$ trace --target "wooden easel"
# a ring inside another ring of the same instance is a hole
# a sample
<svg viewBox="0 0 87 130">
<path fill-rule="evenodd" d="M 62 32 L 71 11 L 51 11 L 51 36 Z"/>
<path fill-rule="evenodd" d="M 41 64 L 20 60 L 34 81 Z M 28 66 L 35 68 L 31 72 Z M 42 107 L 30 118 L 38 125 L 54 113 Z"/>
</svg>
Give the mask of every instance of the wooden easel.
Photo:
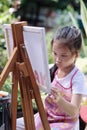
<svg viewBox="0 0 87 130">
<path fill-rule="evenodd" d="M 13 52 L 8 61 L 0 76 L 0 90 L 10 71 L 11 73 L 12 71 L 12 83 L 13 83 L 12 87 L 12 91 L 11 108 L 11 130 L 16 130 L 16 126 L 17 110 L 17 101 L 18 85 L 20 86 L 20 90 L 22 103 L 22 109 L 24 118 L 25 128 L 27 130 L 35 130 L 34 116 L 33 112 L 32 103 L 32 97 L 35 98 L 35 99 L 38 109 L 42 122 L 44 129 L 45 130 L 50 130 L 50 129 L 46 115 L 41 98 L 39 89 L 34 76 L 32 68 L 30 62 L 29 57 L 28 57 L 24 42 L 23 35 L 23 26 L 28 24 L 25 22 L 18 22 L 20 23 L 11 24 L 12 28 L 13 37 L 14 43 L 14 47 Z"/>
</svg>

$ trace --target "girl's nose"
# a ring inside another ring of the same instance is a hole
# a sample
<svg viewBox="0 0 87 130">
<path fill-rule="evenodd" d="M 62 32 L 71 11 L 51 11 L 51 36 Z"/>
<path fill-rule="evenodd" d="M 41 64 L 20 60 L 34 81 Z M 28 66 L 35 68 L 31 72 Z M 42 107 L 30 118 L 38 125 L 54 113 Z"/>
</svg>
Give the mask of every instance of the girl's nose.
<svg viewBox="0 0 87 130">
<path fill-rule="evenodd" d="M 61 62 L 61 58 L 57 56 L 56 59 L 57 64 L 59 62 Z"/>
</svg>

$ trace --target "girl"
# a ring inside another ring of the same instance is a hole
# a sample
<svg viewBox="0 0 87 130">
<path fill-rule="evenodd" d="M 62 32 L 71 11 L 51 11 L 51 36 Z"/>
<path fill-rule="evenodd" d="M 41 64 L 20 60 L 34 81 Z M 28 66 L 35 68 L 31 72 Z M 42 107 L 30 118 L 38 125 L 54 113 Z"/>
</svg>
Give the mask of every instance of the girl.
<svg viewBox="0 0 87 130">
<path fill-rule="evenodd" d="M 53 73 L 52 77 L 51 92 L 46 98 L 45 100 L 45 104 L 44 105 L 47 116 L 51 130 L 74 130 L 76 123 L 79 117 L 79 112 L 82 96 L 83 95 L 87 95 L 87 91 L 85 87 L 84 80 L 84 76 L 82 72 L 76 67 L 75 63 L 78 56 L 79 52 L 81 48 L 82 42 L 81 34 L 80 30 L 75 27 L 71 26 L 67 26 L 57 30 L 57 31 L 53 38 L 51 42 L 53 55 L 55 64 L 55 68 L 54 71 L 52 68 Z M 39 114 L 38 112 L 36 115 L 35 113 L 35 122 L 36 130 L 44 130 L 43 128 Z M 19 119 L 17 123 L 17 130 L 24 130 L 24 128 L 22 129 L 19 128 L 19 123 L 21 127 L 22 122 L 20 121 L 23 121 Z M 55 73 L 54 72 L 55 69 Z"/>
</svg>

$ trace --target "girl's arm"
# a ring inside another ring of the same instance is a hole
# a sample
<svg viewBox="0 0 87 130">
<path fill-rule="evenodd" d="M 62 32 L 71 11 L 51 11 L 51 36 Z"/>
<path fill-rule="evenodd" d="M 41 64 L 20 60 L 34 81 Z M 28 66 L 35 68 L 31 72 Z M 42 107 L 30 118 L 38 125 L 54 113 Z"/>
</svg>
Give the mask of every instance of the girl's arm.
<svg viewBox="0 0 87 130">
<path fill-rule="evenodd" d="M 79 113 L 80 106 L 81 102 L 82 96 L 81 94 L 73 94 L 72 97 L 71 102 L 69 102 L 63 98 L 59 92 L 56 88 L 52 88 L 51 92 L 53 96 L 52 100 L 54 100 L 54 102 L 58 103 L 58 104 L 62 109 L 62 110 L 66 112 L 66 114 L 73 116 Z"/>
<path fill-rule="evenodd" d="M 69 102 L 62 97 L 60 99 L 58 102 L 59 106 L 61 106 L 62 109 L 69 115 L 73 116 L 79 113 L 79 111 L 81 103 L 82 95 L 80 94 L 74 94 L 73 93 L 71 102 Z"/>
</svg>

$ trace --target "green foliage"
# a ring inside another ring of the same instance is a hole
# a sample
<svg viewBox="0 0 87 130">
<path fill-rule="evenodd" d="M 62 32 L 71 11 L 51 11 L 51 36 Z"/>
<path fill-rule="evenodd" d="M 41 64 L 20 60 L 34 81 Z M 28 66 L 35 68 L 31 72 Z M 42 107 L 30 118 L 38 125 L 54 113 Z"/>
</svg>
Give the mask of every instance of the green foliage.
<svg viewBox="0 0 87 130">
<path fill-rule="evenodd" d="M 65 7 L 65 9 L 61 11 L 61 10 L 56 11 L 57 16 L 56 17 L 55 21 L 56 25 L 55 30 L 57 26 L 57 28 L 60 27 L 67 26 L 68 25 L 72 25 L 72 21 L 69 15 L 68 16 L 68 12 L 72 12 L 70 13 L 74 14 L 75 17 L 77 17 L 77 15 L 78 15 L 76 11 L 74 11 L 73 7 L 69 5 L 68 5 L 66 9 Z"/>
<path fill-rule="evenodd" d="M 5 40 L 4 27 L 3 28 L 4 23 L 11 23 L 12 19 L 13 21 L 14 16 L 10 14 L 10 10 L 9 12 L 10 7 L 12 4 L 12 0 L 4 0 L 6 1 L 0 0 L 0 69 L 4 67 L 6 63 L 7 59 L 6 46 Z"/>
<path fill-rule="evenodd" d="M 79 5 L 79 0 L 41 0 L 43 1 L 39 0 L 30 0 L 28 3 L 28 0 L 21 0 L 22 6 L 23 6 L 25 10 L 26 7 L 27 6 L 30 6 L 28 5 L 32 3 L 35 4 L 39 7 L 39 6 L 42 7 L 48 7 L 46 8 L 50 7 L 58 10 L 59 9 L 63 10 L 63 9 L 67 8 L 68 4 L 69 5 L 73 6 L 77 11 L 79 9 L 77 8 Z M 22 5 L 26 5 L 26 6 L 25 7 Z"/>
<path fill-rule="evenodd" d="M 81 10 L 80 8 L 81 12 L 81 17 L 83 25 L 86 35 L 87 37 L 87 9 L 83 1 L 84 0 L 80 0 L 80 4 Z"/>
<path fill-rule="evenodd" d="M 11 81 L 10 77 L 8 77 L 4 84 L 3 83 L 3 87 L 2 90 L 7 92 L 11 93 L 12 89 Z"/>
<path fill-rule="evenodd" d="M 81 54 L 83 55 L 80 55 L 85 57 L 86 56 L 87 58 L 87 10 L 85 5 L 83 1 L 81 0 L 80 1 L 80 10 L 81 14 L 79 15 L 81 15 L 81 19 L 78 19 L 78 16 L 76 19 L 75 17 L 70 11 L 69 14 L 72 20 L 74 25 L 82 30 L 82 50 Z M 81 22 L 78 22 L 79 21 Z"/>
<path fill-rule="evenodd" d="M 2 68 L 2 70 L 5 65 L 7 61 L 7 55 L 6 50 L 5 50 L 1 48 L 0 49 L 0 68 Z"/>
<path fill-rule="evenodd" d="M 4 68 L 2 67 L 6 64 L 7 58 L 6 50 L 5 43 L 5 39 L 4 34 L 3 25 L 1 25 L 0 28 L 0 68 Z M 4 57 L 4 58 L 3 59 L 3 57 Z"/>
<path fill-rule="evenodd" d="M 12 16 L 8 13 L 11 13 L 9 11 L 10 5 L 11 7 L 12 1 L 10 0 L 4 0 L 6 1 L 0 0 L 0 24 L 2 24 L 6 22 L 6 23 L 10 21 L 11 17 Z"/>
<path fill-rule="evenodd" d="M 83 0 L 80 0 L 80 8 L 81 18 L 84 30 L 85 34 L 84 36 L 84 33 L 82 39 L 83 37 L 82 41 L 83 39 L 83 50 L 85 54 L 86 58 L 87 56 L 87 9 L 85 3 L 84 4 Z"/>
<path fill-rule="evenodd" d="M 53 36 L 53 32 L 52 31 L 47 33 L 46 34 L 46 40 L 47 46 L 48 56 L 49 64 L 53 63 L 52 51 L 51 48 L 51 40 Z"/>
</svg>

